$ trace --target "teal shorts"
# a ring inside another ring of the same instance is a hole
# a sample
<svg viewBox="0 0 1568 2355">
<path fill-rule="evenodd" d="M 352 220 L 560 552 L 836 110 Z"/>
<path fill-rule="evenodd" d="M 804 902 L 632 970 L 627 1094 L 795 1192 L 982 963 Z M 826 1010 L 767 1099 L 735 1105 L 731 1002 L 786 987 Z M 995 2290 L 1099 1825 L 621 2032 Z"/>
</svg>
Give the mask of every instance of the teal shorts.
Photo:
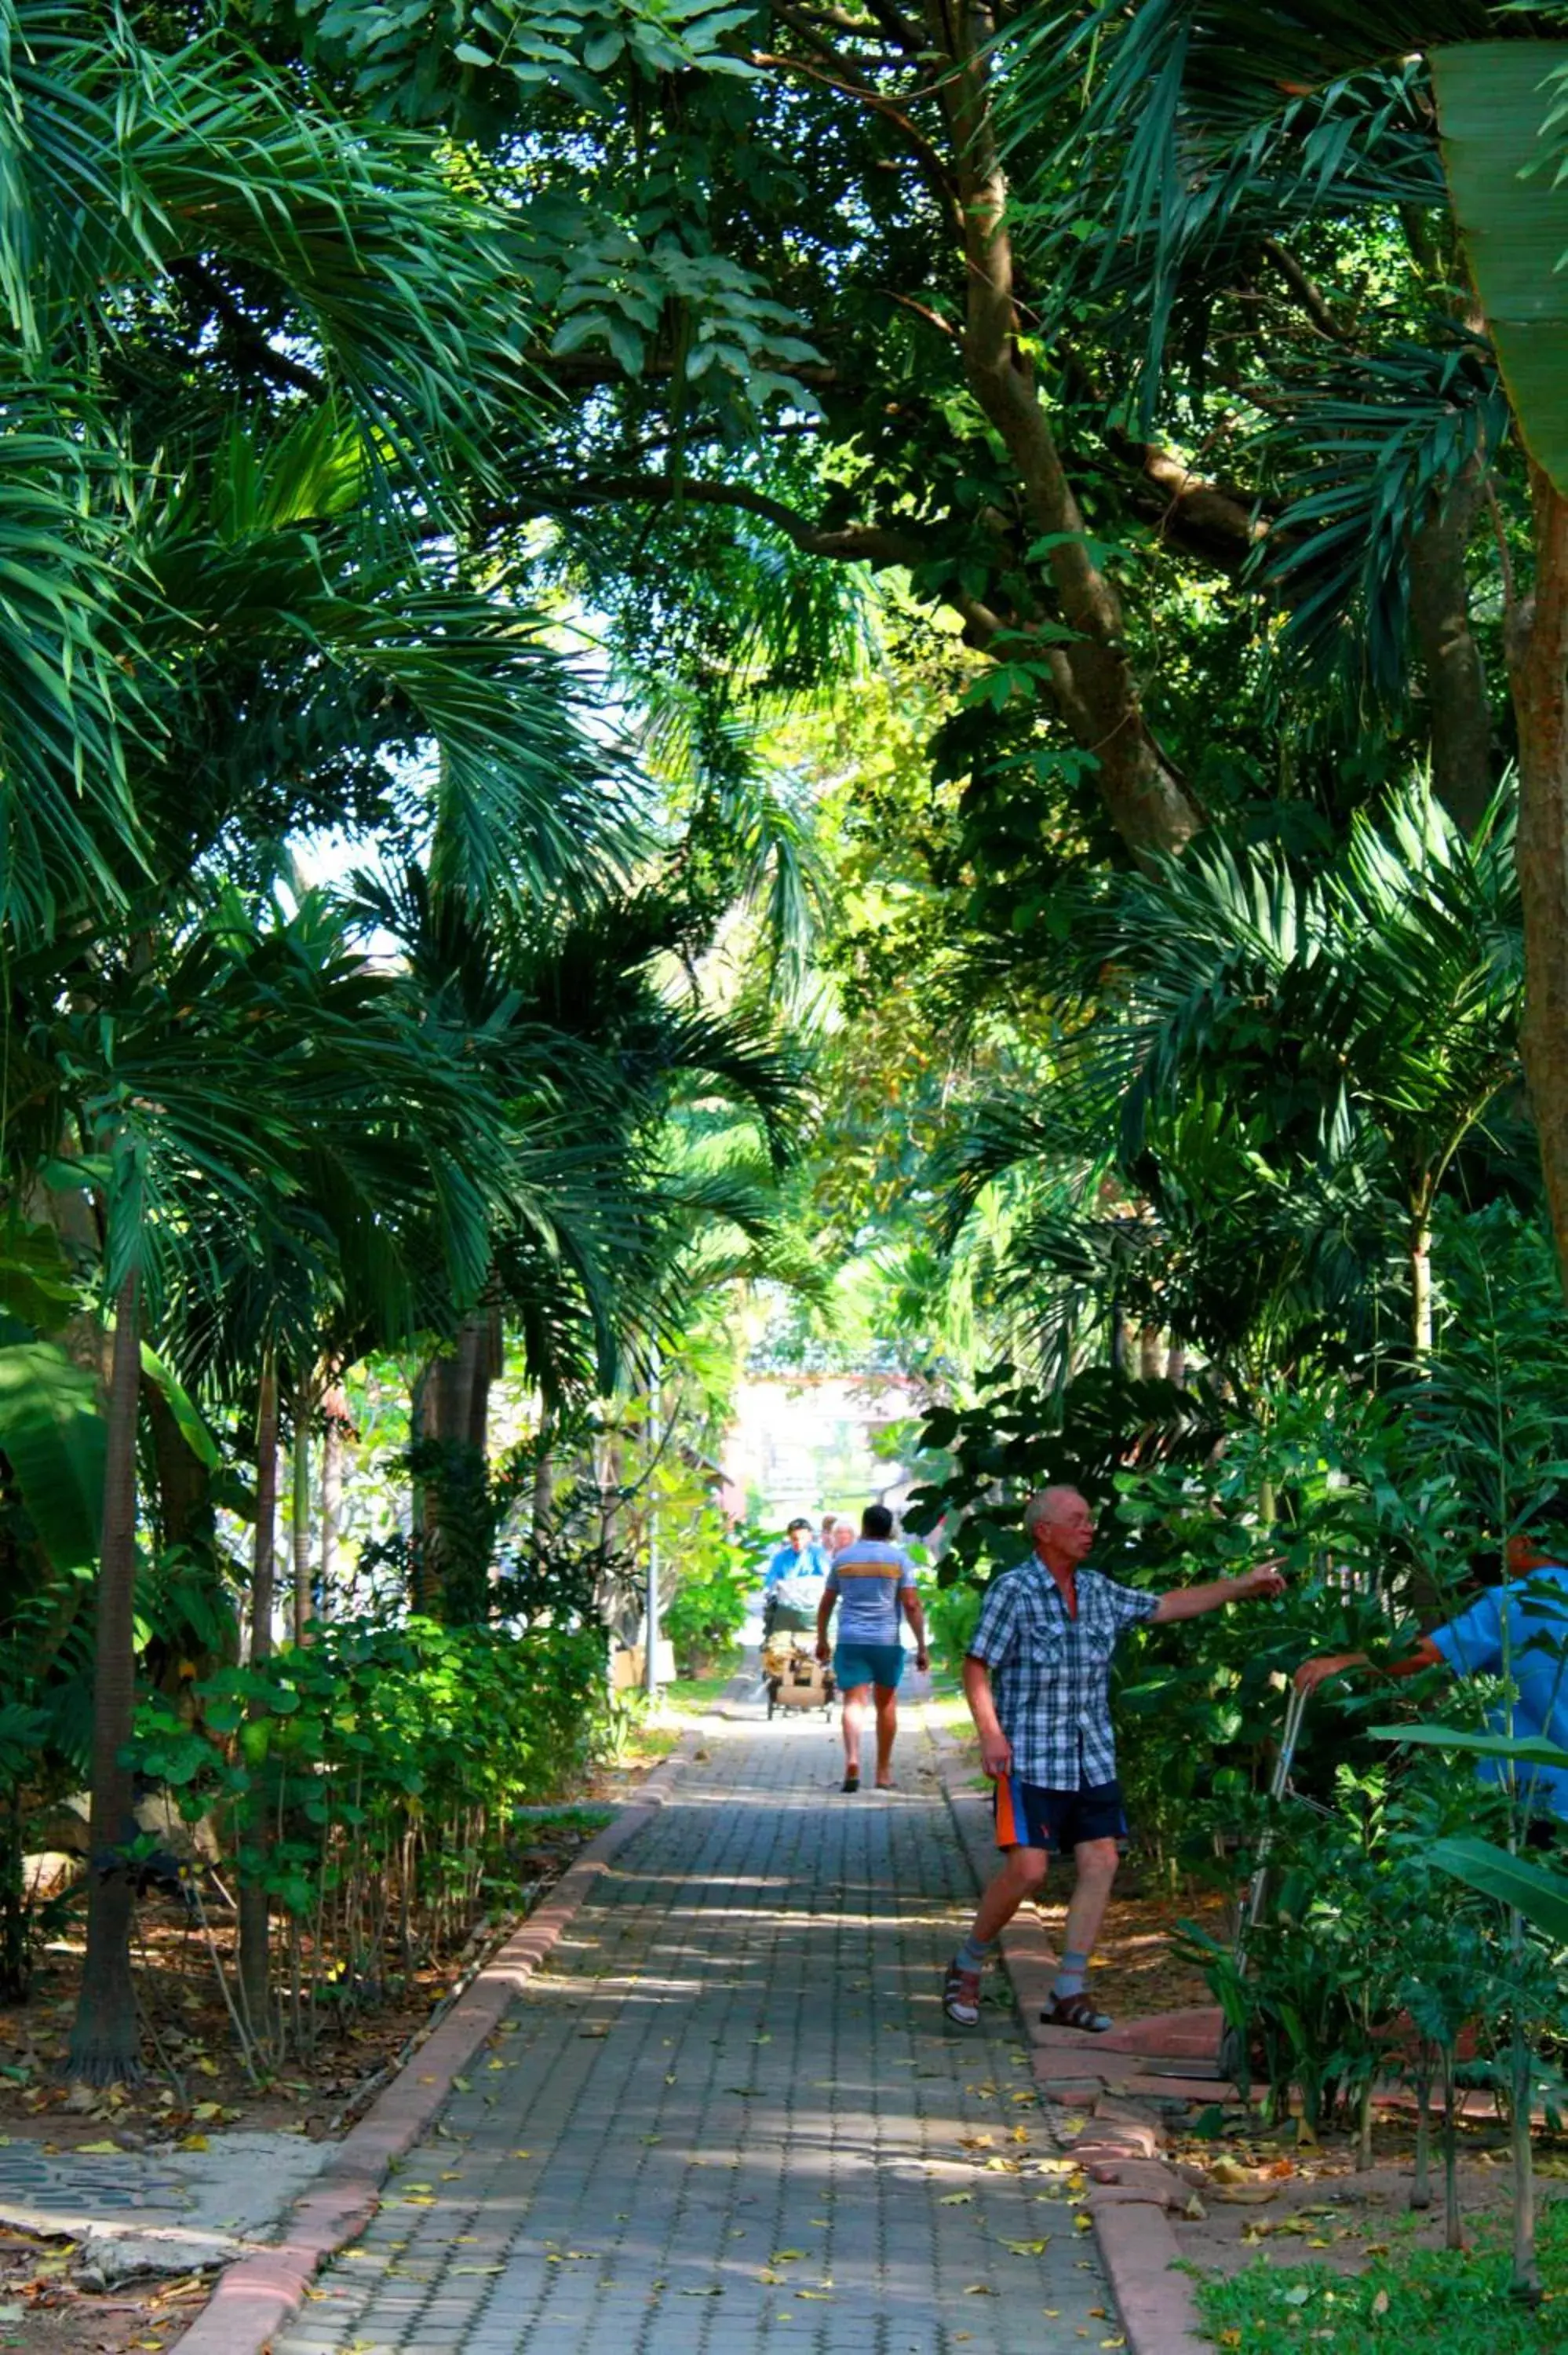
<svg viewBox="0 0 1568 2355">
<path fill-rule="evenodd" d="M 904 1672 L 906 1654 L 901 1644 L 839 1643 L 835 1647 L 832 1665 L 836 1684 L 842 1691 L 870 1684 L 887 1689 L 896 1688 Z"/>
</svg>

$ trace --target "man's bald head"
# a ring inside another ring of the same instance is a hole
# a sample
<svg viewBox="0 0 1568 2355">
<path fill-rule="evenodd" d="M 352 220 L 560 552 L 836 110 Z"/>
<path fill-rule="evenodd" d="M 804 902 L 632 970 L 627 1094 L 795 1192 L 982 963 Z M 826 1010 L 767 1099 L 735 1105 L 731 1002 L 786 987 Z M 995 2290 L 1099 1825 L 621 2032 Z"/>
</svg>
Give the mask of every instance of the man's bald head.
<svg viewBox="0 0 1568 2355">
<path fill-rule="evenodd" d="M 1080 1511 L 1089 1509 L 1080 1491 L 1067 1485 L 1054 1485 L 1036 1492 L 1029 1497 L 1024 1508 L 1023 1518 L 1025 1529 L 1033 1532 L 1043 1527 L 1059 1525 L 1065 1519 L 1077 1518 Z"/>
<path fill-rule="evenodd" d="M 1062 1577 L 1087 1558 L 1094 1542 L 1095 1518 L 1092 1508 L 1079 1490 L 1067 1485 L 1052 1485 L 1032 1495 L 1024 1508 L 1024 1525 L 1036 1554 L 1057 1575 Z"/>
</svg>

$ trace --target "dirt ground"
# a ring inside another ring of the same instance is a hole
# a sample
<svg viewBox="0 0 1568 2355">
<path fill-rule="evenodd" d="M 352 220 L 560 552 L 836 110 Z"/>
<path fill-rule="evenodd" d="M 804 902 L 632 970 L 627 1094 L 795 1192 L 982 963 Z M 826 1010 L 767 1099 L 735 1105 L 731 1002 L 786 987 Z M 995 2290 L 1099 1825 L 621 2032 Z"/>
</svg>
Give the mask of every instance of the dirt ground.
<svg viewBox="0 0 1568 2355">
<path fill-rule="evenodd" d="M 1192 1921 L 1215 1936 L 1226 1935 L 1231 1917 L 1230 1902 L 1218 1892 L 1171 1894 L 1163 1878 L 1131 1858 L 1119 1873 L 1093 1965 L 1092 1984 L 1096 2001 L 1119 2023 L 1161 2012 L 1208 2005 L 1213 2000 L 1199 1970 L 1173 1957 L 1170 1940 L 1180 1921 Z M 1037 1910 L 1059 1955 L 1073 1878 L 1069 1872 L 1048 1883 Z"/>
<path fill-rule="evenodd" d="M 323 2139 L 340 2135 L 369 2102 L 387 2071 L 461 1977 L 504 1929 L 510 1917 L 500 1904 L 464 1949 L 420 1970 L 410 1984 L 376 2007 L 325 2020 L 309 2059 L 291 2057 L 274 2081 L 260 2088 L 249 2083 L 240 2062 L 211 1958 L 198 1929 L 177 1899 L 147 1897 L 138 1906 L 138 1991 L 152 2031 L 145 2041 L 149 2073 L 142 2084 L 98 2094 L 70 2084 L 62 2073 L 83 1959 L 79 1934 L 53 1941 L 38 1958 L 29 2000 L 0 2010 L 0 2144 L 29 2139 L 49 2155 L 104 2141 L 128 2150 L 174 2139 L 196 2148 L 228 2127 L 271 2128 Z M 25 2347 L 45 2355 L 119 2355 L 164 2347 L 187 2326 L 209 2293 L 210 2276 L 141 2277 L 98 2293 L 75 2279 L 72 2243 L 0 2228 L 0 2350 Z M 553 1882 L 596 1827 L 560 1819 L 524 1826 L 514 1858 L 519 1884 Z M 624 1800 L 646 1767 L 640 1760 L 623 1773 L 601 1775 L 562 1805 L 586 1808 Z M 232 1966 L 232 1918 L 213 1923 L 218 1953 Z"/>
<path fill-rule="evenodd" d="M 1183 2259 L 1205 2270 L 1234 2272 L 1271 2247 L 1350 2274 L 1393 2243 L 1441 2248 L 1446 2233 L 1440 2157 L 1434 2131 L 1431 2208 L 1417 2214 L 1408 2206 L 1414 2178 L 1414 2119 L 1404 2106 L 1381 2115 L 1374 2127 L 1372 2169 L 1358 2173 L 1350 2133 L 1326 2132 L 1320 2147 L 1300 2147 L 1294 2118 L 1275 2134 L 1263 2134 L 1237 2108 L 1224 2112 L 1224 2132 L 1217 2138 L 1176 2131 L 1166 2156 L 1178 2167 L 1195 2199 L 1191 2213 L 1171 2219 Z M 1171 1895 L 1161 1879 L 1133 1857 L 1122 1870 L 1097 1953 L 1093 1978 L 1096 1999 L 1119 2021 L 1210 2004 L 1213 1999 L 1199 1971 L 1171 1954 L 1171 1936 L 1180 1921 L 1192 1921 L 1215 1936 L 1227 1935 L 1232 1909 L 1218 1892 Z M 1510 2161 L 1504 2129 L 1494 2120 L 1467 2120 L 1460 2126 L 1459 2208 L 1464 2219 L 1510 2208 Z M 1537 2136 L 1538 2197 L 1543 2201 L 1568 2194 L 1568 2140 Z M 1059 1951 L 1071 1883 L 1070 1874 L 1051 1887 L 1038 1911 Z"/>
<path fill-rule="evenodd" d="M 1178 2135 L 1169 2154 L 1193 2191 L 1193 2210 L 1171 2220 L 1182 2257 L 1205 2271 L 1234 2273 L 1267 2250 L 1286 2261 L 1306 2257 L 1349 2275 L 1394 2244 L 1425 2248 L 1444 2246 L 1445 2221 L 1440 2159 L 1434 2149 L 1431 2208 L 1418 2214 L 1408 2205 L 1414 2179 L 1414 2123 L 1403 2115 L 1379 2119 L 1374 2127 L 1372 2168 L 1358 2173 L 1350 2136 L 1327 2136 L 1320 2149 L 1296 2148 L 1294 2120 L 1277 2136 L 1233 2130 L 1219 2142 Z M 1510 2207 L 1510 2172 L 1504 2129 L 1491 2122 L 1461 2127 L 1458 2179 L 1461 2222 Z M 1568 2194 L 1568 2144 L 1541 2137 L 1535 2150 L 1541 2202 Z"/>
</svg>

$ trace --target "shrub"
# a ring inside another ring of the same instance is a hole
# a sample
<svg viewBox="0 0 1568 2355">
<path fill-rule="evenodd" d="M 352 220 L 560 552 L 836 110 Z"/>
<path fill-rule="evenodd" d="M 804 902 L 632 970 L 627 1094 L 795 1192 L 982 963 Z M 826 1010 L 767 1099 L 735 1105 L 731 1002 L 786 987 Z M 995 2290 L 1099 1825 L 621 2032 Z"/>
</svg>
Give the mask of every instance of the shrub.
<svg viewBox="0 0 1568 2355">
<path fill-rule="evenodd" d="M 550 1793 L 588 1757 L 602 1719 L 606 1641 L 602 1629 L 538 1629 L 521 1636 L 416 1619 L 398 1628 L 360 1620 L 320 1626 L 308 1646 L 289 1648 L 259 1666 L 222 1670 L 196 1689 L 197 1718 L 187 1724 L 158 1696 L 140 1709 L 131 1760 L 137 1771 L 167 1785 L 187 1821 L 210 1817 L 226 1861 L 246 1885 L 265 1884 L 287 1949 L 290 2037 L 308 2048 L 323 2005 L 351 2002 L 464 1940 L 488 1892 L 513 1893 L 508 1843 L 515 1806 Z M 282 2035 L 253 2023 L 255 2042 L 281 2047 Z"/>
</svg>

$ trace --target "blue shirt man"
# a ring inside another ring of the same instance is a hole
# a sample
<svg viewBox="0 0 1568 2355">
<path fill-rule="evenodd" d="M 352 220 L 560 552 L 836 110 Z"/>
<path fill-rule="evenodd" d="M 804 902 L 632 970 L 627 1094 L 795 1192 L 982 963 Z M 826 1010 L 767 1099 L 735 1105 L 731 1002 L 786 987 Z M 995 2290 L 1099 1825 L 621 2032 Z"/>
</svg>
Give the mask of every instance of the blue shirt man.
<svg viewBox="0 0 1568 2355">
<path fill-rule="evenodd" d="M 861 1713 L 867 1698 L 874 1698 L 878 1789 L 893 1788 L 891 1761 L 896 1729 L 896 1692 L 906 1665 L 899 1627 L 906 1616 L 916 1640 L 916 1668 L 923 1671 L 928 1667 L 924 1620 L 910 1558 L 893 1540 L 894 1516 L 886 1507 L 874 1503 L 863 1512 L 860 1539 L 836 1556 L 817 1610 L 817 1656 L 825 1664 L 831 1657 L 827 1631 L 835 1606 L 840 1612 L 838 1641 L 832 1653 L 835 1682 L 843 1698 L 842 1732 L 845 1763 L 842 1791 L 858 1792 Z"/>
<path fill-rule="evenodd" d="M 827 1557 L 813 1537 L 812 1523 L 801 1517 L 789 1522 L 785 1543 L 771 1556 L 764 1581 L 765 1593 L 787 1580 L 826 1577 L 830 1565 Z"/>
<path fill-rule="evenodd" d="M 1568 1569 L 1537 1549 L 1531 1540 L 1518 1535 L 1508 1542 L 1508 1583 L 1481 1592 L 1462 1614 L 1422 1639 L 1409 1657 L 1380 1666 L 1390 1678 L 1403 1678 L 1439 1664 L 1458 1674 L 1508 1675 L 1518 1695 L 1511 1707 L 1492 1713 L 1492 1729 L 1520 1740 L 1547 1740 L 1568 1750 Z M 1512 1768 L 1516 1785 L 1531 1815 L 1552 1814 L 1568 1821 L 1568 1770 L 1520 1764 Z M 1315 1657 L 1298 1668 L 1295 1682 L 1308 1692 L 1333 1674 L 1370 1663 L 1365 1654 Z M 1509 1761 L 1483 1759 L 1477 1769 L 1488 1780 L 1505 1784 L 1510 1777 Z"/>
</svg>

